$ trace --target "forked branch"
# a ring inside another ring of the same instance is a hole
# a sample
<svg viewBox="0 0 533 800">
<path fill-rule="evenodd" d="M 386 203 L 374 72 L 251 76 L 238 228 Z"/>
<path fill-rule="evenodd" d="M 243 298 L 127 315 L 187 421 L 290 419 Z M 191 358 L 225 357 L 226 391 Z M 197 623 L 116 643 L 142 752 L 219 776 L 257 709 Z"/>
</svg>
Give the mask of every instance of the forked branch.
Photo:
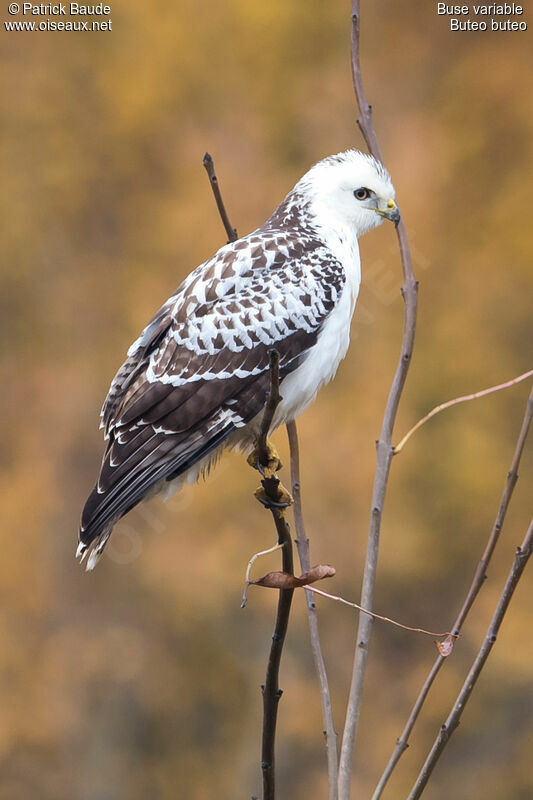
<svg viewBox="0 0 533 800">
<path fill-rule="evenodd" d="M 508 473 L 498 511 L 483 554 L 479 562 L 465 599 L 452 628 L 453 634 L 459 634 L 470 610 L 486 578 L 486 572 L 499 538 L 518 477 L 519 466 L 533 416 L 533 389 L 527 401 L 523 420 L 515 448 L 510 469 Z M 432 666 L 409 715 L 407 722 L 400 736 L 397 740 L 394 750 L 373 794 L 372 800 L 379 800 L 395 768 L 403 753 L 407 748 L 410 735 L 433 683 L 445 660 L 440 654 Z"/>
<path fill-rule="evenodd" d="M 501 595 L 495 612 L 483 643 L 475 659 L 449 715 L 446 721 L 442 726 L 439 733 L 407 800 L 418 800 L 421 796 L 428 781 L 449 740 L 459 724 L 462 714 L 489 655 L 497 639 L 497 635 L 510 602 L 530 556 L 533 545 L 533 519 L 530 524 L 522 545 L 517 548 L 513 564 Z"/>
</svg>

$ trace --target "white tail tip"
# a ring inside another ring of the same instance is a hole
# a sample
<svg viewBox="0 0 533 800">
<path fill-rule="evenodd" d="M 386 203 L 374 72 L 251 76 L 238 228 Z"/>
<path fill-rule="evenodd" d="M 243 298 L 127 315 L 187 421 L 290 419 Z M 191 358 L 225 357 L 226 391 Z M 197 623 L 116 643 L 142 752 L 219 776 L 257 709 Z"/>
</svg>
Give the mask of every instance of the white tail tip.
<svg viewBox="0 0 533 800">
<path fill-rule="evenodd" d="M 76 559 L 79 559 L 81 564 L 87 553 L 88 549 L 88 546 L 82 542 L 79 542 L 76 552 Z"/>
<path fill-rule="evenodd" d="M 100 559 L 102 554 L 102 550 L 97 549 L 93 549 L 90 554 L 87 563 L 86 567 L 86 571 L 92 571 L 95 567 Z"/>
</svg>

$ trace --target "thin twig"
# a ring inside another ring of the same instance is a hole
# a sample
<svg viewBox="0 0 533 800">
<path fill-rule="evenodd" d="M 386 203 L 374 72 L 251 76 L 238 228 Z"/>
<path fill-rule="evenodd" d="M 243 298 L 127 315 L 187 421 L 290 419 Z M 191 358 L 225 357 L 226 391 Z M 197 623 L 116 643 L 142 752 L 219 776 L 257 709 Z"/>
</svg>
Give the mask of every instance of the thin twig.
<svg viewBox="0 0 533 800">
<path fill-rule="evenodd" d="M 394 454 L 398 454 L 403 448 L 406 443 L 415 432 L 430 419 L 442 411 L 455 405 L 465 402 L 480 398 L 487 395 L 513 386 L 533 375 L 533 370 L 529 370 L 515 378 L 504 383 L 467 395 L 456 398 L 441 404 L 434 408 L 411 428 L 394 449 Z"/>
<path fill-rule="evenodd" d="M 449 632 L 435 632 L 417 627 L 408 626 L 390 618 L 371 611 L 353 602 L 347 600 L 339 596 L 333 595 L 317 588 L 309 586 L 305 589 L 311 592 L 315 592 L 327 598 L 356 609 L 363 613 L 372 617 L 388 623 L 405 630 L 430 636 L 438 639 L 451 636 L 457 639 L 457 634 Z"/>
<path fill-rule="evenodd" d="M 218 181 L 215 171 L 214 162 L 210 154 L 206 152 L 203 159 L 203 164 L 210 179 L 210 183 L 221 219 L 223 223 L 229 242 L 235 241 L 238 237 L 237 230 L 231 224 L 222 198 Z"/>
<path fill-rule="evenodd" d="M 369 151 L 373 155 L 379 160 L 382 161 L 381 151 L 373 125 L 372 118 L 372 109 L 367 100 L 362 81 L 362 76 L 360 64 L 360 4 L 359 0 L 352 1 L 351 55 L 352 78 L 356 101 L 360 115 L 357 122 Z"/>
<path fill-rule="evenodd" d="M 265 550 L 255 553 L 250 559 L 247 566 L 245 577 L 245 584 L 242 597 L 241 608 L 245 607 L 247 603 L 247 591 L 250 584 L 250 575 L 252 567 L 256 560 L 261 557 L 281 549 L 284 545 L 277 543 L 273 546 Z"/>
<path fill-rule="evenodd" d="M 518 477 L 519 466 L 533 416 L 533 388 L 527 402 L 524 416 L 497 514 L 483 554 L 478 564 L 466 597 L 452 628 L 453 634 L 459 634 L 466 618 L 486 578 L 486 571 L 499 538 L 510 502 Z M 403 753 L 408 747 L 408 741 L 413 728 L 432 685 L 445 659 L 439 655 L 432 666 L 416 700 L 402 733 L 397 740 L 394 750 L 374 792 L 371 800 L 379 800 L 395 768 Z"/>
<path fill-rule="evenodd" d="M 319 634 L 317 612 L 312 593 L 306 589 L 307 607 L 311 646 L 320 688 L 325 738 L 326 742 L 328 771 L 329 800 L 338 800 L 338 789 L 337 785 L 338 769 L 337 736 L 334 725 L 331 698 L 326 668 L 322 652 Z M 290 450 L 291 478 L 291 489 L 294 502 L 294 514 L 297 549 L 302 572 L 307 572 L 310 568 L 309 541 L 307 537 L 304 524 L 302 507 L 299 458 L 299 444 L 296 423 L 292 421 L 286 425 Z"/>
<path fill-rule="evenodd" d="M 278 705 L 282 692 L 279 688 L 279 669 L 284 641 L 289 620 L 293 589 L 280 589 L 275 627 L 267 667 L 265 683 L 262 688 L 263 698 L 263 727 L 261 764 L 263 776 L 263 800 L 275 800 L 275 741 Z M 269 464 L 270 461 L 265 439 L 264 445 L 266 456 L 264 461 L 258 464 L 263 475 L 262 485 L 268 502 L 262 501 L 272 513 L 278 537 L 278 542 L 282 547 L 282 571 L 292 575 L 294 571 L 293 567 L 292 544 L 289 526 L 285 518 L 285 509 L 281 506 L 286 492 Z M 270 389 L 261 426 L 261 435 L 267 436 L 277 405 L 281 399 L 279 391 L 279 357 L 276 351 L 271 351 Z M 260 454 L 259 440 L 255 447 Z"/>
<path fill-rule="evenodd" d="M 401 258 L 404 284 L 402 290 L 405 306 L 401 354 L 389 395 L 377 448 L 377 459 L 372 500 L 372 507 L 361 597 L 361 605 L 368 610 L 372 610 L 377 567 L 381 521 L 391 461 L 393 456 L 392 435 L 399 402 L 409 367 L 413 348 L 416 323 L 418 282 L 414 278 L 408 240 L 404 223 L 402 219 L 396 228 Z M 349 798 L 354 745 L 360 713 L 363 686 L 373 621 L 370 616 L 363 614 L 359 619 L 351 684 L 340 757 L 339 776 L 339 799 L 345 800 Z M 359 122 L 360 128 L 372 154 L 381 160 L 380 152 L 372 121 L 370 109 L 362 86 L 359 51 L 360 15 L 360 0 L 352 0 L 352 71 L 355 93 L 361 116 Z"/>
<path fill-rule="evenodd" d="M 466 679 L 446 721 L 442 726 L 439 733 L 407 800 L 418 800 L 422 794 L 425 787 L 439 759 L 449 740 L 459 724 L 462 714 L 487 659 L 497 639 L 498 632 L 514 592 L 530 556 L 533 543 L 533 521 L 532 519 L 522 545 L 517 548 L 513 564 L 501 595 L 495 612 L 483 643 L 474 661 Z"/>
</svg>

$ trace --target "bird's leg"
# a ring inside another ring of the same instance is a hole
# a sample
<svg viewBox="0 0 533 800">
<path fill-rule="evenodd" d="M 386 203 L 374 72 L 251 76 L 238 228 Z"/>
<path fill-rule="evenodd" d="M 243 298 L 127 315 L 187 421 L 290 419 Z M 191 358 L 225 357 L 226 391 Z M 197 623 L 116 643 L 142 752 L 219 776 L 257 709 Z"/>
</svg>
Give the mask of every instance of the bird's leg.
<svg viewBox="0 0 533 800">
<path fill-rule="evenodd" d="M 253 468 L 258 470 L 264 477 L 272 475 L 283 467 L 274 444 L 266 438 L 264 443 L 257 441 L 247 459 L 248 464 Z"/>
<path fill-rule="evenodd" d="M 282 509 L 292 505 L 293 499 L 289 491 L 285 488 L 276 474 L 282 467 L 276 448 L 269 439 L 264 442 L 257 441 L 247 460 L 252 467 L 260 472 L 262 476 L 261 485 L 254 493 L 257 500 L 270 509 Z"/>
<path fill-rule="evenodd" d="M 279 355 L 277 349 L 270 349 L 269 354 L 270 380 L 270 387 L 267 397 L 261 423 L 254 443 L 254 447 L 248 459 L 248 463 L 262 474 L 261 486 L 255 493 L 256 498 L 273 513 L 281 511 L 293 503 L 293 499 L 290 494 L 281 483 L 276 474 L 282 467 L 276 448 L 268 439 L 268 434 L 272 426 L 276 411 L 282 399 L 280 392 Z"/>
</svg>

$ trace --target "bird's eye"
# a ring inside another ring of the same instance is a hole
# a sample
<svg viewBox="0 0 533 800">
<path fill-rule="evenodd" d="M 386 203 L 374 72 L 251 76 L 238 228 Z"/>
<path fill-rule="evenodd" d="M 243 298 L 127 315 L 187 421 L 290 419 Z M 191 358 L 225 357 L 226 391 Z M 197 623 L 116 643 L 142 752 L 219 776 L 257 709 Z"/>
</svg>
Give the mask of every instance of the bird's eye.
<svg viewBox="0 0 533 800">
<path fill-rule="evenodd" d="M 370 191 L 366 188 L 362 187 L 354 191 L 354 194 L 355 198 L 361 201 L 368 199 L 370 196 Z"/>
</svg>

